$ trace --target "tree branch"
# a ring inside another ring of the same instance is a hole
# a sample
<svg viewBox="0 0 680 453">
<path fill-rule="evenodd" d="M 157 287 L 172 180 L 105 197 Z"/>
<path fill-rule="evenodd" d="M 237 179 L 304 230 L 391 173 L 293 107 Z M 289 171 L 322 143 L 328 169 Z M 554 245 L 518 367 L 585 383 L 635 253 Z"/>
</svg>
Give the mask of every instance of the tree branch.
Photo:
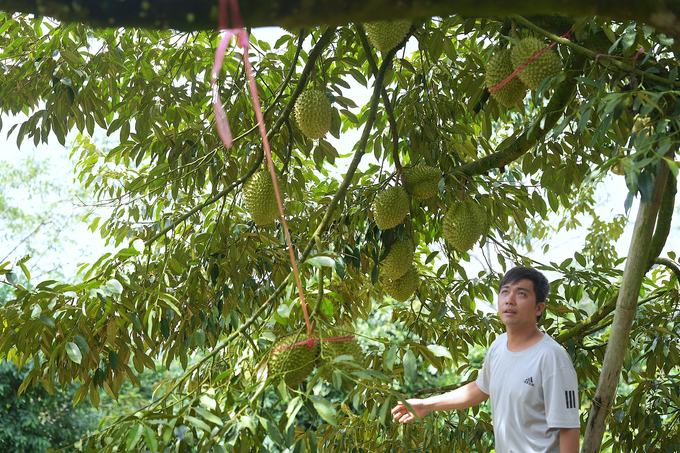
<svg viewBox="0 0 680 453">
<path fill-rule="evenodd" d="M 581 55 L 576 55 L 570 67 L 564 70 L 566 79 L 555 90 L 546 109 L 547 113 L 540 118 L 536 123 L 522 133 L 519 137 L 506 147 L 490 155 L 484 157 L 476 161 L 465 164 L 450 172 L 462 178 L 482 174 L 493 168 L 499 168 L 509 164 L 527 152 L 552 129 L 563 114 L 565 109 L 574 97 L 577 84 L 575 77 L 581 74 L 586 61 L 585 57 Z"/>
<path fill-rule="evenodd" d="M 485 0 L 385 0 L 346 0 L 339 2 L 332 0 L 240 0 L 240 9 L 246 27 L 283 26 L 296 28 L 332 24 L 336 25 L 379 20 L 408 19 L 424 19 L 436 16 L 443 17 L 455 14 L 470 17 L 501 17 L 513 14 L 532 15 L 559 13 L 574 17 L 591 15 L 623 21 L 643 22 L 653 26 L 671 36 L 678 36 L 680 32 L 680 2 L 673 0 L 621 0 L 615 4 L 608 0 L 574 0 L 567 2 L 556 2 L 549 0 L 521 1 Z M 139 27 L 157 29 L 174 29 L 182 31 L 216 29 L 218 22 L 217 0 L 129 0 L 125 1 L 103 0 L 0 0 L 0 9 L 4 11 L 28 13 L 52 17 L 60 21 L 85 23 L 97 27 Z"/>
<path fill-rule="evenodd" d="M 383 86 L 381 93 L 385 110 L 392 134 L 392 138 L 393 148 L 392 152 L 393 158 L 397 172 L 397 180 L 403 173 L 403 168 L 401 164 L 398 151 L 399 141 L 399 137 L 397 131 L 397 125 L 391 101 L 385 88 Z M 358 35 L 365 50 L 368 63 L 371 71 L 376 78 L 379 70 L 375 62 L 373 52 L 371 51 L 372 47 L 368 41 L 363 26 L 358 22 L 355 26 Z M 405 38 L 406 41 L 412 34 L 410 31 Z"/>
<path fill-rule="evenodd" d="M 655 260 L 655 264 L 663 265 L 669 268 L 673 273 L 678 281 L 679 283 L 680 281 L 680 268 L 677 263 L 669 259 L 665 258 L 658 258 Z"/>
</svg>

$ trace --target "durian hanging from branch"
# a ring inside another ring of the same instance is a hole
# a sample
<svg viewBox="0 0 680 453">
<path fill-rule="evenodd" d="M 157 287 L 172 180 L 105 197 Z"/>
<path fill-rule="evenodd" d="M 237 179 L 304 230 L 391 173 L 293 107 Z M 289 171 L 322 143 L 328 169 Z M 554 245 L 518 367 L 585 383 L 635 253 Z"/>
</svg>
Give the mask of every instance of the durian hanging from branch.
<svg viewBox="0 0 680 453">
<path fill-rule="evenodd" d="M 330 129 L 332 116 L 331 101 L 327 93 L 316 89 L 307 89 L 301 93 L 296 102 L 294 108 L 295 119 L 302 133 L 307 137 L 311 139 L 318 139 L 323 138 Z"/>
<path fill-rule="evenodd" d="M 398 20 L 396 21 L 381 21 L 365 23 L 362 25 L 366 31 L 369 40 L 375 48 L 383 52 L 387 52 L 391 50 L 401 43 L 407 35 L 412 26 L 412 22 L 407 20 Z"/>
</svg>

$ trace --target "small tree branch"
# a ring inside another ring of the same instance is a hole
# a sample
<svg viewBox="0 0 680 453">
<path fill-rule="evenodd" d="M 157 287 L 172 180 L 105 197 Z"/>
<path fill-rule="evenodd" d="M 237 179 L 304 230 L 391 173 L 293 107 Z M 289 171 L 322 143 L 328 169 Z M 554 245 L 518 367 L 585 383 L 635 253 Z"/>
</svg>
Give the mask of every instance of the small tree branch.
<svg viewBox="0 0 680 453">
<path fill-rule="evenodd" d="M 399 152 L 399 138 L 397 130 L 397 124 L 391 102 L 386 89 L 382 86 L 381 94 L 384 106 L 388 119 L 392 136 L 392 140 L 393 146 L 392 153 L 397 173 L 397 181 L 403 175 L 403 168 L 400 161 Z M 371 51 L 372 47 L 368 41 L 363 26 L 358 22 L 355 26 L 361 42 L 365 50 L 370 69 L 374 76 L 377 76 L 379 70 L 374 59 L 373 51 Z M 412 35 L 411 30 L 404 39 L 406 40 Z"/>
<path fill-rule="evenodd" d="M 677 263 L 669 259 L 665 258 L 658 258 L 655 260 L 655 264 L 663 265 L 670 269 L 673 273 L 678 281 L 679 283 L 680 281 L 680 268 Z"/>
<path fill-rule="evenodd" d="M 545 114 L 534 124 L 526 130 L 515 140 L 507 146 L 490 155 L 484 157 L 476 161 L 465 164 L 455 169 L 451 173 L 458 176 L 458 179 L 482 174 L 493 168 L 499 168 L 507 165 L 526 153 L 554 127 L 575 95 L 577 83 L 575 78 L 582 73 L 587 58 L 581 55 L 576 55 L 572 62 L 571 66 L 564 71 L 566 79 L 557 87 L 552 95 Z"/>
</svg>

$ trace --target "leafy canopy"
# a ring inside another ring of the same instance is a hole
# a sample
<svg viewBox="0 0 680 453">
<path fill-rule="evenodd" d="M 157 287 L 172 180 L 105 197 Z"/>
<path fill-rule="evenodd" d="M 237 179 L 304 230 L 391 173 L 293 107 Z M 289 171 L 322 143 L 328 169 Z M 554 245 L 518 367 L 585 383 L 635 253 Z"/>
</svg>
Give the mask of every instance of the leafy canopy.
<svg viewBox="0 0 680 453">
<path fill-rule="evenodd" d="M 273 449 L 300 451 L 492 451 L 491 421 L 488 407 L 440 415 L 406 427 L 392 424 L 389 411 L 420 368 L 455 369 L 465 380 L 477 377 L 469 355 L 473 346 L 488 346 L 502 330 L 499 319 L 475 309 L 480 300 L 492 303 L 501 272 L 517 263 L 531 264 L 554 275 L 544 329 L 564 344 L 574 360 L 582 387 L 584 421 L 605 350 L 621 271 L 611 241 L 621 234 L 623 219 L 606 222 L 595 209 L 594 190 L 612 170 L 623 172 L 629 192 L 628 210 L 636 197 L 649 204 L 654 177 L 664 164 L 673 172 L 662 203 L 639 308 L 606 446 L 614 450 L 677 451 L 679 405 L 678 296 L 675 254 L 653 266 L 665 243 L 674 207 L 677 116 L 677 44 L 646 25 L 587 18 L 540 17 L 503 20 L 446 17 L 414 24 L 409 35 L 417 50 L 374 51 L 360 24 L 309 30 L 268 43 L 252 35 L 250 51 L 277 173 L 281 176 L 287 220 L 315 327 L 355 324 L 386 305 L 405 332 L 403 340 L 377 336 L 365 344 L 365 363 L 338 364 L 327 384 L 317 371 L 300 388 L 288 389 L 263 372 L 275 338 L 305 326 L 280 222 L 258 228 L 244 208 L 243 185 L 263 164 L 262 145 L 247 88 L 241 49 L 232 49 L 223 66 L 218 88 L 235 138 L 233 147 L 225 150 L 216 133 L 208 83 L 219 33 L 90 28 L 19 15 L 1 14 L 2 112 L 27 115 L 27 120 L 10 128 L 20 146 L 27 139 L 39 144 L 54 135 L 63 146 L 69 131 L 80 133 L 72 148 L 79 179 L 112 214 L 88 220 L 117 251 L 81 268 L 82 284 L 7 280 L 15 295 L 2 309 L 0 356 L 19 364 L 33 363 L 20 390 L 40 381 L 49 392 L 74 381 L 80 384 L 74 403 L 88 399 L 97 407 L 101 388 L 115 398 L 126 379 L 139 386 L 138 374 L 160 361 L 168 366 L 177 361 L 187 372 L 162 383 L 149 406 L 87 436 L 77 446 L 84 451 L 253 451 Z M 543 82 L 515 109 L 499 106 L 485 85 L 485 64 L 493 54 L 530 34 L 554 42 L 564 70 Z M 381 232 L 374 224 L 370 205 L 378 192 L 402 182 L 402 170 L 423 163 L 443 171 L 437 196 L 412 202 L 404 224 Z M 488 265 L 476 275 L 468 275 L 470 254 L 452 250 L 440 236 L 446 207 L 465 198 L 482 206 L 489 221 L 479 249 Z M 309 86 L 331 93 L 334 99 L 330 135 L 341 140 L 351 129 L 361 130 L 361 138 L 342 156 L 329 139 L 309 140 L 301 134 L 291 114 L 298 95 Z M 403 304 L 385 295 L 379 267 L 394 239 L 413 238 L 419 282 L 415 296 Z M 563 263 L 551 262 L 548 246 L 583 216 L 594 218 L 586 245 Z M 344 97 L 354 83 L 373 92 L 369 100 Z M 536 263 L 521 253 L 528 246 L 542 246 L 546 257 Z M 104 129 L 115 145 L 102 147 L 91 137 Z M 330 385 L 342 396 L 327 398 Z M 0 265 L 5 275 L 13 266 L 9 262 Z M 560 38 L 573 26 L 569 40 Z"/>
</svg>

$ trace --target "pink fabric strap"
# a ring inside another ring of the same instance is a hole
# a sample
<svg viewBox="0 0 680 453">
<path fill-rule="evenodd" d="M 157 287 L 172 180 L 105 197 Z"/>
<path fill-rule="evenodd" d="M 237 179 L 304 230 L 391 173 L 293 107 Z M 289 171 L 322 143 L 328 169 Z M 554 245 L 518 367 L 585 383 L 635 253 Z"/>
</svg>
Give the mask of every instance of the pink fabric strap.
<svg viewBox="0 0 680 453">
<path fill-rule="evenodd" d="M 312 330 L 295 256 L 285 216 L 269 145 L 264 121 L 258 95 L 256 82 L 253 76 L 248 54 L 249 38 L 248 34 L 243 27 L 243 21 L 239 9 L 237 0 L 220 0 L 219 28 L 225 30 L 224 35 L 220 41 L 217 50 L 211 76 L 211 86 L 213 107 L 218 133 L 226 148 L 230 148 L 232 144 L 232 138 L 226 113 L 223 108 L 217 84 L 217 78 L 222 67 L 225 53 L 232 36 L 236 36 L 238 46 L 243 49 L 247 78 L 255 112 L 271 176 L 275 191 L 293 269 L 294 274 L 307 327 L 310 338 L 312 337 Z M 232 23 L 235 28 L 227 29 L 229 11 L 232 17 Z M 313 348 L 313 340 L 309 347 Z"/>
</svg>

